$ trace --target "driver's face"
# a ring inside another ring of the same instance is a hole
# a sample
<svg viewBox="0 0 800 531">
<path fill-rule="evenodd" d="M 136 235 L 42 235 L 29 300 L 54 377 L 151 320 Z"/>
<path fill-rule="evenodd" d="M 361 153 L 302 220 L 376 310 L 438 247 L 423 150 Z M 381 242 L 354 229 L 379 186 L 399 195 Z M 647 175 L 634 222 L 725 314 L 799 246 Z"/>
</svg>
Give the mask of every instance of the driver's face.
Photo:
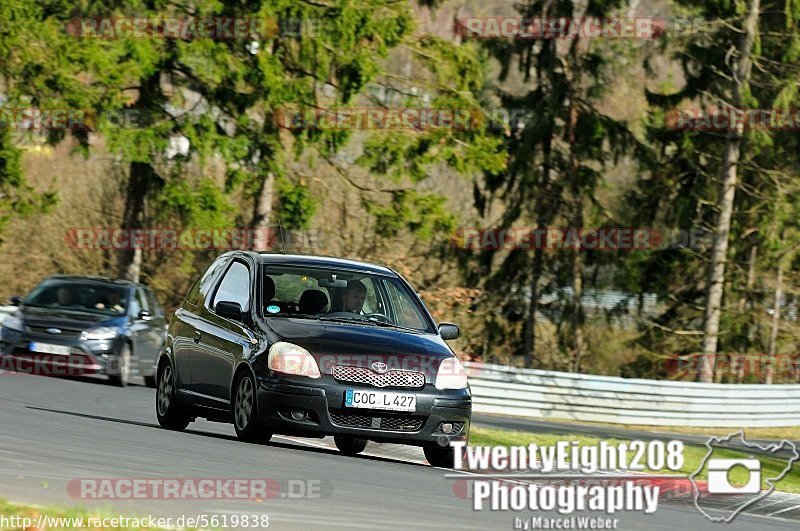
<svg viewBox="0 0 800 531">
<path fill-rule="evenodd" d="M 366 297 L 366 293 L 357 289 L 351 289 L 346 292 L 344 298 L 344 311 L 347 311 L 357 313 L 362 310 Z"/>
</svg>

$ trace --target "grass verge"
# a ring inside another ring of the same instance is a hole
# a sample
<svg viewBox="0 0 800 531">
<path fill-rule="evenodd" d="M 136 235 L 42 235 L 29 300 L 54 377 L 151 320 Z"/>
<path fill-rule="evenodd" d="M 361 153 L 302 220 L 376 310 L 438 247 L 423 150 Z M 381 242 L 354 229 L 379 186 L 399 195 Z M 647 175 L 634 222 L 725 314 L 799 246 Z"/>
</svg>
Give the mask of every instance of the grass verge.
<svg viewBox="0 0 800 531">
<path fill-rule="evenodd" d="M 775 439 L 779 440 L 786 439 L 800 441 L 800 426 L 761 428 L 716 428 L 644 425 L 612 424 L 607 424 L 596 422 L 579 421 L 567 419 L 540 419 L 544 420 L 551 420 L 560 424 L 573 425 L 577 427 L 584 426 L 597 426 L 644 431 L 662 434 L 674 433 L 676 434 L 717 436 L 742 430 L 748 438 L 757 439 Z M 499 418 L 519 419 L 520 417 L 493 415 Z"/>
</svg>

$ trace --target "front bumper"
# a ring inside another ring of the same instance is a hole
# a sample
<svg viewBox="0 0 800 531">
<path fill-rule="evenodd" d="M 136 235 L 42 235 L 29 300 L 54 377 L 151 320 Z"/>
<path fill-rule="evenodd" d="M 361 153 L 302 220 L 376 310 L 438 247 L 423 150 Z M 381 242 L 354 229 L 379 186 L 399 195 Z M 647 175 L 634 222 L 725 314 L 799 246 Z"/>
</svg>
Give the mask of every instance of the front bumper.
<svg viewBox="0 0 800 531">
<path fill-rule="evenodd" d="M 335 380 L 331 375 L 323 375 L 318 379 L 274 375 L 258 378 L 257 393 L 260 419 L 265 428 L 274 433 L 312 437 L 322 437 L 332 435 L 346 435 L 380 442 L 408 444 L 421 446 L 438 444 L 444 446 L 451 440 L 466 440 L 468 436 L 472 404 L 470 389 L 456 390 L 437 390 L 430 382 L 421 388 L 379 388 L 366 385 Z M 344 397 L 346 389 L 380 391 L 415 394 L 417 398 L 416 411 L 412 413 L 344 407 Z M 444 422 L 460 429 L 445 433 L 442 429 Z M 293 412 L 301 411 L 305 413 L 305 418 L 298 420 L 292 417 Z"/>
<path fill-rule="evenodd" d="M 82 340 L 78 338 L 64 338 L 56 336 L 42 336 L 28 332 L 21 332 L 0 327 L 0 371 L 11 371 L 22 373 L 52 376 L 80 376 L 96 374 L 119 374 L 118 354 L 124 341 L 121 337 L 110 340 Z M 69 350 L 69 354 L 51 354 L 30 351 L 30 342 L 44 343 L 49 345 L 66 346 Z"/>
</svg>

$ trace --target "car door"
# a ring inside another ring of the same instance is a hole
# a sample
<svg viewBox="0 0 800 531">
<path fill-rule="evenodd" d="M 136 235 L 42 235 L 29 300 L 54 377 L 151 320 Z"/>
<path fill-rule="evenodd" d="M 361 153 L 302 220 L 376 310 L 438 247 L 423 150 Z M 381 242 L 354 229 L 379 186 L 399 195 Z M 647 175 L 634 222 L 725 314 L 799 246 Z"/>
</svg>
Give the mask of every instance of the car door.
<svg viewBox="0 0 800 531">
<path fill-rule="evenodd" d="M 231 263 L 220 280 L 209 303 L 203 308 L 201 318 L 197 324 L 199 340 L 193 352 L 191 364 L 192 378 L 202 396 L 205 406 L 228 409 L 230 401 L 230 391 L 232 376 L 237 360 L 241 358 L 251 343 L 252 334 L 244 323 L 221 317 L 214 312 L 217 302 L 224 301 L 238 303 L 245 314 L 249 314 L 252 308 L 254 271 L 245 259 L 235 258 Z"/>
<path fill-rule="evenodd" d="M 149 324 L 150 312 L 149 306 L 146 298 L 141 288 L 133 287 L 131 294 L 131 299 L 129 311 L 130 319 L 130 328 L 132 347 L 132 353 L 131 366 L 135 374 L 143 374 L 141 369 L 142 365 L 142 355 L 146 358 L 151 347 L 151 333 Z"/>
<path fill-rule="evenodd" d="M 199 279 L 194 284 L 183 303 L 175 312 L 171 320 L 169 332 L 176 371 L 178 391 L 190 402 L 195 402 L 201 392 L 198 388 L 200 383 L 196 384 L 191 373 L 191 359 L 195 352 L 199 334 L 197 329 L 205 304 L 210 298 L 217 279 L 230 261 L 230 256 L 222 256 L 212 263 Z"/>
<path fill-rule="evenodd" d="M 147 302 L 149 315 L 145 321 L 148 326 L 147 341 L 146 348 L 139 352 L 139 361 L 140 373 L 144 375 L 154 375 L 156 360 L 163 346 L 165 337 L 165 316 L 152 291 L 148 287 L 141 288 L 144 299 Z"/>
</svg>

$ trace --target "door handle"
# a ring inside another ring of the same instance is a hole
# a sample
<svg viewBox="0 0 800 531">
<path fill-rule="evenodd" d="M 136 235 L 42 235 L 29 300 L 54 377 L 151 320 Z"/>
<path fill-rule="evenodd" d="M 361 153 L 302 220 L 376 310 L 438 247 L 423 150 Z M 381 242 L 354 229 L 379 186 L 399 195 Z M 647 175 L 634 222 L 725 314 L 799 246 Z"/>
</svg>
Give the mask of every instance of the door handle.
<svg viewBox="0 0 800 531">
<path fill-rule="evenodd" d="M 195 331 L 194 333 L 194 337 L 193 338 L 195 343 L 199 343 L 201 339 L 201 335 L 199 331 Z"/>
</svg>

